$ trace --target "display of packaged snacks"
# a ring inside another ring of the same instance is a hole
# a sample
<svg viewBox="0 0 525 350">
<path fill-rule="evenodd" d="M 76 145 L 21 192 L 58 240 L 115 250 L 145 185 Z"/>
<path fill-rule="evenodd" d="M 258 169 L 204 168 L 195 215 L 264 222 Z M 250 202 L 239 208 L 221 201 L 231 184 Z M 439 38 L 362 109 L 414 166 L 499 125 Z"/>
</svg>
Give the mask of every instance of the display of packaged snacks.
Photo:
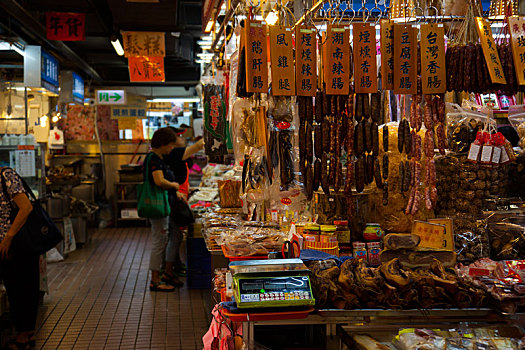
<svg viewBox="0 0 525 350">
<path fill-rule="evenodd" d="M 455 247 L 455 251 L 457 252 L 457 261 L 462 263 L 475 261 L 482 258 L 486 258 L 490 257 L 490 250 L 489 237 L 487 229 L 487 220 L 479 220 L 472 216 L 466 215 L 458 215 L 453 218 Z"/>
</svg>

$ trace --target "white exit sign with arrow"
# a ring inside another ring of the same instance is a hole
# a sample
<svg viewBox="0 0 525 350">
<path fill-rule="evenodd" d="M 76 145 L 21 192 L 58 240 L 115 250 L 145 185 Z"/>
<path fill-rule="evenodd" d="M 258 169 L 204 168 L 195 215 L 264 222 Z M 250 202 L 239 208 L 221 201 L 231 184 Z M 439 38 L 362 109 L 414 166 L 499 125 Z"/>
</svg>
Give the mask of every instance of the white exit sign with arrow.
<svg viewBox="0 0 525 350">
<path fill-rule="evenodd" d="M 96 90 L 96 103 L 102 105 L 122 105 L 126 104 L 126 95 L 125 90 Z"/>
</svg>

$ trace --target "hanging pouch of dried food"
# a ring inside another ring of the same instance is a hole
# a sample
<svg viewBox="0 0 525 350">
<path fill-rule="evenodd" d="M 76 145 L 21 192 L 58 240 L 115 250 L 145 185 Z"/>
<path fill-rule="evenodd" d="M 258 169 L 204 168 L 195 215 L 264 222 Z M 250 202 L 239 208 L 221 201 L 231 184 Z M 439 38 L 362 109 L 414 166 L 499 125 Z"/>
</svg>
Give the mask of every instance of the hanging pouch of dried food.
<svg viewBox="0 0 525 350">
<path fill-rule="evenodd" d="M 226 137 L 226 107 L 225 102 L 224 89 L 222 86 L 212 85 L 205 85 L 203 89 L 204 115 L 204 128 L 205 150 L 206 155 L 222 162 L 220 158 L 227 154 Z"/>
</svg>

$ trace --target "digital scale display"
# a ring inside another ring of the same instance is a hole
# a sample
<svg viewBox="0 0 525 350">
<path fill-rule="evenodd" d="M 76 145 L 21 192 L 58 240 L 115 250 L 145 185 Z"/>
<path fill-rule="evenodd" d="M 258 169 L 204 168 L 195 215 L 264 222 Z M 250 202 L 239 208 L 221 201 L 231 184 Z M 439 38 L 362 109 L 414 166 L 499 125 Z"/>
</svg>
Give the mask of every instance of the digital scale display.
<svg viewBox="0 0 525 350">
<path fill-rule="evenodd" d="M 264 304 L 282 301 L 294 304 L 302 304 L 306 301 L 313 300 L 308 276 L 298 276 L 296 277 L 275 277 L 267 278 L 245 279 L 241 278 L 238 280 L 240 299 L 240 303 L 246 303 L 261 302 Z"/>
</svg>

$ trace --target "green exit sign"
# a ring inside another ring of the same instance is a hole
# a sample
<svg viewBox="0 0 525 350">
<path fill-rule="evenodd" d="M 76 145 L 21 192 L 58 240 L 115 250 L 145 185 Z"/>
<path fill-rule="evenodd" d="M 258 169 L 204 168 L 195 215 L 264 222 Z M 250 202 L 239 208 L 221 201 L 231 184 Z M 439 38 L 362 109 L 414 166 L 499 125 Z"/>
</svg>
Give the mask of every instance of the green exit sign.
<svg viewBox="0 0 525 350">
<path fill-rule="evenodd" d="M 96 90 L 96 103 L 102 105 L 122 105 L 126 104 L 126 97 L 125 90 Z"/>
</svg>

